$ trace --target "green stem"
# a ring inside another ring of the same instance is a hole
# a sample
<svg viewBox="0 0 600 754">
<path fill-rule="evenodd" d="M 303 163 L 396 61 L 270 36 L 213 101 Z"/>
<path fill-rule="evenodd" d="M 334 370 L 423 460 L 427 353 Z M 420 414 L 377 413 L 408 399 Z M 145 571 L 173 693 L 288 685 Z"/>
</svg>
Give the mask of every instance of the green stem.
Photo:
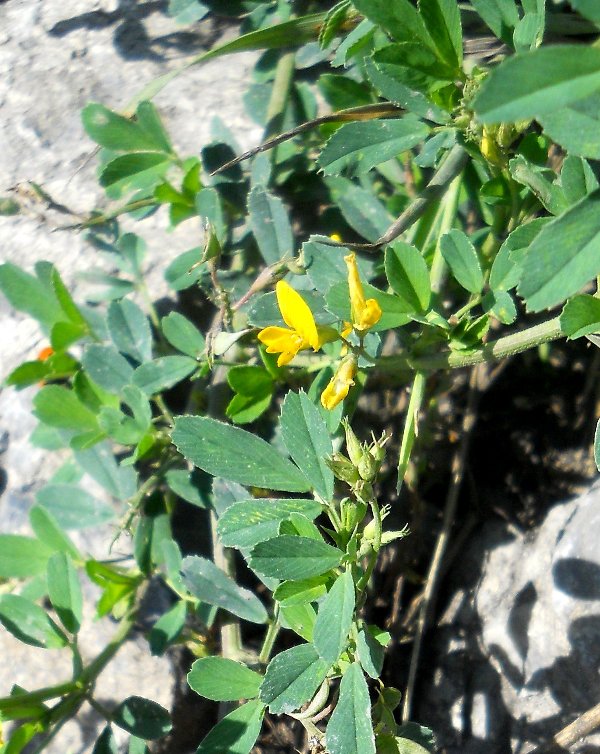
<svg viewBox="0 0 600 754">
<path fill-rule="evenodd" d="M 417 371 L 414 376 L 402 439 L 398 462 L 397 492 L 399 493 L 401 489 L 417 434 L 418 418 L 418 414 L 422 404 L 424 396 L 426 383 L 426 374 L 421 371 Z"/>
<path fill-rule="evenodd" d="M 135 623 L 135 610 L 132 609 L 122 618 L 118 628 L 110 642 L 102 651 L 82 673 L 77 681 L 85 686 L 92 685 L 100 674 L 119 650 L 131 631 Z"/>
<path fill-rule="evenodd" d="M 268 662 L 280 629 L 279 616 L 279 604 L 275 601 L 274 614 L 273 619 L 269 625 L 259 656 L 259 662 L 264 665 Z"/>
<path fill-rule="evenodd" d="M 481 347 L 467 352 L 453 351 L 447 351 L 442 353 L 419 356 L 404 355 L 379 357 L 377 365 L 383 372 L 391 372 L 401 369 L 409 368 L 422 371 L 434 371 L 452 368 L 460 368 L 486 362 L 498 361 L 536 347 L 544 343 L 558 339 L 563 335 L 558 317 L 526 329 L 487 343 Z"/>
<path fill-rule="evenodd" d="M 63 696 L 82 689 L 81 683 L 74 681 L 64 683 L 40 689 L 35 691 L 17 695 L 0 698 L 0 712 L 5 713 L 9 713 L 13 710 L 25 705 L 40 703 L 45 701 Z"/>
</svg>

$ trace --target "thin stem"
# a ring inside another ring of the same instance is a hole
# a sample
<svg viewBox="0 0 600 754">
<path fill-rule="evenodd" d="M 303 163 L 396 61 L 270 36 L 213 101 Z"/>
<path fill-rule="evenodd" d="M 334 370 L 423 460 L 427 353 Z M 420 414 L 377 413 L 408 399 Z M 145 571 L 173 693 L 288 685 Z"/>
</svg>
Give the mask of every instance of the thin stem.
<svg viewBox="0 0 600 754">
<path fill-rule="evenodd" d="M 0 712 L 7 713 L 24 705 L 39 703 L 52 699 L 67 695 L 82 688 L 81 684 L 76 681 L 72 681 L 40 689 L 35 691 L 22 694 L 0 698 Z"/>
<path fill-rule="evenodd" d="M 402 439 L 398 462 L 397 492 L 399 493 L 401 489 L 417 434 L 418 420 L 418 416 L 424 397 L 426 382 L 426 374 L 418 370 L 415 374 L 411 390 L 406 420 L 404 426 Z"/>
<path fill-rule="evenodd" d="M 269 625 L 259 656 L 259 662 L 264 665 L 268 662 L 280 629 L 279 616 L 279 604 L 275 601 L 274 615 L 272 620 Z"/>
<path fill-rule="evenodd" d="M 402 355 L 398 356 L 383 356 L 378 359 L 377 366 L 384 371 L 391 372 L 401 369 L 410 368 L 423 371 L 434 371 L 451 368 L 460 368 L 486 362 L 498 361 L 536 347 L 559 338 L 563 335 L 558 317 L 526 329 L 487 343 L 481 347 L 467 352 L 451 351 L 421 356 Z"/>
</svg>

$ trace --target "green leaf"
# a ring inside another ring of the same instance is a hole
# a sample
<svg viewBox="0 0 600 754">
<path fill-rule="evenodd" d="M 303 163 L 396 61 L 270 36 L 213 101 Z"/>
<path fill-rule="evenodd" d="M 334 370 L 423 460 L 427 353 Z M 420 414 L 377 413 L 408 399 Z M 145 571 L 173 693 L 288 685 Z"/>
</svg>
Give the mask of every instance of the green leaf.
<svg viewBox="0 0 600 754">
<path fill-rule="evenodd" d="M 201 357 L 205 348 L 205 340 L 201 332 L 184 316 L 176 312 L 172 312 L 161 320 L 161 325 L 164 336 L 172 346 L 186 355 L 196 359 Z"/>
<path fill-rule="evenodd" d="M 521 154 L 509 161 L 509 166 L 512 177 L 519 183 L 529 188 L 549 212 L 555 215 L 562 214 L 568 207 L 568 203 L 560 186 L 550 182 L 543 173 L 548 172 L 528 162 Z"/>
<path fill-rule="evenodd" d="M 214 701 L 236 701 L 242 699 L 252 699 L 258 696 L 259 690 L 263 677 L 259 674 L 251 670 L 244 664 L 222 657 L 204 657 L 194 662 L 187 676 L 188 685 L 199 695 Z"/>
<path fill-rule="evenodd" d="M 67 638 L 41 607 L 20 596 L 13 594 L 0 595 L 0 623 L 13 635 L 25 644 L 50 649 L 63 648 L 67 643 Z"/>
<path fill-rule="evenodd" d="M 374 195 L 372 191 L 363 188 L 342 177 L 326 179 L 326 184 L 332 194 L 332 198 L 338 206 L 346 222 L 358 233 L 363 236 L 369 241 L 374 242 L 384 233 L 394 220 L 386 208 Z"/>
<path fill-rule="evenodd" d="M 175 428 L 172 435 L 173 441 L 181 453 L 194 464 L 211 474 L 242 484 L 292 492 L 306 492 L 310 488 L 300 470 L 281 455 L 270 445 L 260 438 L 250 433 L 207 417 L 189 416 L 181 416 L 175 418 Z"/>
<path fill-rule="evenodd" d="M 564 159 L 561 171 L 561 184 L 566 198 L 569 204 L 574 204 L 595 190 L 600 187 L 598 180 L 588 162 L 584 159 L 570 154 Z"/>
<path fill-rule="evenodd" d="M 438 123 L 446 123 L 449 119 L 448 113 L 432 101 L 431 97 L 442 84 L 447 84 L 445 72 L 440 72 L 434 53 L 420 45 L 410 42 L 386 46 L 365 61 L 365 65 L 368 76 L 375 88 L 388 100 L 414 113 L 419 116 Z"/>
<path fill-rule="evenodd" d="M 336 175 L 346 169 L 352 173 L 363 175 L 376 165 L 386 161 L 415 146 L 426 138 L 430 129 L 415 116 L 409 114 L 400 119 L 356 122 L 341 126 L 329 140 L 323 149 L 317 161 L 326 175 Z"/>
<path fill-rule="evenodd" d="M 579 13 L 586 18 L 596 23 L 600 23 L 600 8 L 596 2 L 596 0 L 570 0 L 570 5 Z"/>
<path fill-rule="evenodd" d="M 107 725 L 102 732 L 96 741 L 91 754 L 119 754 L 119 748 L 110 725 Z"/>
<path fill-rule="evenodd" d="M 112 719 L 115 725 L 140 738 L 154 740 L 166 735 L 172 728 L 169 712 L 156 702 L 137 696 L 131 696 L 123 701 L 113 712 Z"/>
<path fill-rule="evenodd" d="M 236 394 L 227 406 L 226 415 L 238 424 L 252 422 L 270 406 L 274 385 L 273 380 L 267 370 L 259 366 L 240 365 L 230 368 L 227 375 L 227 381 Z"/>
<path fill-rule="evenodd" d="M 267 613 L 261 602 L 251 591 L 241 588 L 212 562 L 197 555 L 184 558 L 181 570 L 184 584 L 193 595 L 201 601 L 224 609 L 239 617 L 254 623 L 265 623 L 267 619 Z"/>
<path fill-rule="evenodd" d="M 419 0 L 419 9 L 421 17 L 430 36 L 440 59 L 450 68 L 458 72 L 461 70 L 463 50 L 462 45 L 462 32 L 460 14 L 456 0 Z"/>
<path fill-rule="evenodd" d="M 418 41 L 426 46 L 431 46 L 432 42 L 421 17 L 414 6 L 407 0 L 396 0 L 392 3 L 381 0 L 354 0 L 353 4 L 358 11 L 371 21 L 380 26 L 394 38 L 398 41 Z"/>
<path fill-rule="evenodd" d="M 473 101 L 473 108 L 478 118 L 485 123 L 513 122 L 542 116 L 554 112 L 600 90 L 600 49 L 578 45 L 561 45 L 544 47 L 507 58 L 492 70 Z"/>
<path fill-rule="evenodd" d="M 287 535 L 283 535 L 259 543 L 252 549 L 249 563 L 251 568 L 261 574 L 283 580 L 292 580 L 303 579 L 322 574 L 340 564 L 343 554 L 340 550 L 323 542 L 319 542 L 311 538 Z"/>
<path fill-rule="evenodd" d="M 380 676 L 383 664 L 385 648 L 372 634 L 369 626 L 363 625 L 358 632 L 357 636 L 356 647 L 359 660 L 364 670 L 371 678 L 376 679 Z M 387 634 L 388 641 L 391 636 Z"/>
<path fill-rule="evenodd" d="M 30 523 L 35 534 L 42 543 L 53 550 L 67 553 L 75 559 L 80 560 L 81 556 L 77 549 L 66 533 L 62 529 L 50 512 L 42 506 L 36 505 L 31 508 L 29 513 Z"/>
<path fill-rule="evenodd" d="M 334 474 L 325 462 L 325 458 L 332 455 L 333 448 L 327 427 L 318 410 L 303 391 L 296 393 L 289 391 L 284 401 L 281 414 L 281 430 L 284 443 L 288 451 L 310 484 L 322 499 L 328 501 L 332 499 L 334 490 Z"/>
<path fill-rule="evenodd" d="M 48 594 L 51 602 L 57 614 L 65 628 L 72 633 L 77 633 L 80 627 L 83 613 L 83 598 L 80 584 L 76 570 L 70 557 L 64 552 L 57 552 L 49 559 L 47 567 L 47 574 Z"/>
<path fill-rule="evenodd" d="M 34 415 L 41 421 L 53 427 L 81 432 L 92 431 L 98 431 L 96 416 L 80 402 L 74 392 L 68 388 L 56 385 L 49 385 L 40 389 L 33 401 Z"/>
<path fill-rule="evenodd" d="M 437 749 L 435 738 L 431 729 L 425 727 L 413 722 L 406 722 L 399 726 L 396 731 L 398 735 L 397 741 L 400 754 L 433 754 Z"/>
<path fill-rule="evenodd" d="M 322 575 L 298 581 L 283 581 L 276 589 L 273 596 L 283 606 L 289 606 L 314 602 L 327 594 L 327 585 L 331 579 L 328 575 Z"/>
<path fill-rule="evenodd" d="M 600 332 L 600 300 L 594 296 L 585 294 L 576 296 L 567 302 L 560 316 L 560 323 L 561 331 L 570 339 L 574 339 L 586 335 Z"/>
<path fill-rule="evenodd" d="M 197 478 L 202 472 L 190 472 L 186 469 L 174 469 L 168 471 L 165 476 L 167 484 L 174 493 L 188 502 L 201 508 L 206 508 L 206 500 L 202 493 L 201 486 L 201 480 Z"/>
<path fill-rule="evenodd" d="M 307 641 L 312 641 L 314 626 L 316 619 L 316 613 L 311 604 L 302 603 L 304 604 L 286 605 L 280 605 L 279 617 L 281 625 L 285 628 L 288 628 Z"/>
<path fill-rule="evenodd" d="M 134 372 L 132 380 L 133 384 L 140 388 L 146 395 L 150 396 L 168 389 L 184 379 L 197 369 L 198 363 L 195 359 L 185 356 L 172 355 L 160 357 L 139 366 Z"/>
<path fill-rule="evenodd" d="M 62 280 L 57 270 L 53 267 L 51 273 L 51 281 L 54 292 L 63 312 L 71 323 L 85 333 L 89 329 L 87 323 Z M 59 324 L 68 324 L 66 323 L 56 323 Z"/>
<path fill-rule="evenodd" d="M 196 754 L 249 754 L 259 735 L 264 713 L 264 705 L 255 699 L 235 709 L 223 718 L 208 734 L 201 742 Z"/>
<path fill-rule="evenodd" d="M 572 155 L 596 159 L 600 159 L 600 93 L 595 92 L 590 95 L 561 108 L 543 114 L 538 119 L 546 134 Z"/>
<path fill-rule="evenodd" d="M 245 548 L 252 547 L 258 543 L 277 536 L 280 523 L 288 518 L 293 513 L 298 512 L 313 520 L 321 511 L 321 505 L 313 500 L 303 499 L 268 499 L 246 500 L 234 503 L 227 508 L 219 518 L 217 530 L 223 544 L 228 547 Z"/>
<path fill-rule="evenodd" d="M 351 664 L 343 676 L 340 686 L 338 702 L 332 714 L 326 729 L 326 744 L 329 754 L 375 754 L 375 741 L 371 719 L 371 704 L 367 685 L 362 669 L 357 662 Z"/>
<path fill-rule="evenodd" d="M 134 369 L 125 358 L 117 350 L 114 346 L 95 344 L 91 344 L 85 350 L 81 359 L 83 367 L 93 381 L 106 391 L 117 394 L 132 380 Z"/>
<path fill-rule="evenodd" d="M 169 139 L 169 136 L 162 123 L 156 107 L 150 101 L 141 102 L 137 107 L 136 114 L 137 123 L 147 134 L 151 136 L 157 149 L 161 149 L 166 152 L 173 152 L 172 146 Z"/>
<path fill-rule="evenodd" d="M 518 288 L 518 293 L 527 303 L 528 311 L 539 311 L 559 303 L 578 291 L 584 284 L 600 273 L 600 190 L 597 190 L 571 208 L 561 216 L 548 223 L 535 238 L 525 255 L 522 264 L 522 278 Z"/>
<path fill-rule="evenodd" d="M 320 604 L 313 635 L 313 643 L 320 656 L 331 665 L 337 661 L 347 645 L 349 631 L 353 621 L 355 604 L 355 588 L 353 578 L 350 570 L 346 570 L 335 582 L 325 598 Z"/>
<path fill-rule="evenodd" d="M 79 465 L 97 482 L 113 496 L 119 500 L 126 500 L 136 492 L 137 484 L 137 475 L 131 467 L 123 467 L 118 465 L 110 447 L 107 442 L 83 451 L 76 452 L 75 457 Z"/>
<path fill-rule="evenodd" d="M 281 199 L 272 195 L 260 186 L 254 186 L 248 197 L 248 204 L 249 222 L 257 242 L 261 255 L 267 265 L 273 264 L 284 258 L 292 258 L 294 249 L 292 229 L 288 218 L 288 214 Z"/>
<path fill-rule="evenodd" d="M 82 109 L 82 121 L 87 134 L 99 145 L 108 149 L 118 151 L 161 151 L 166 147 L 164 143 L 156 139 L 154 135 L 143 128 L 138 123 L 115 112 L 98 103 L 90 103 Z"/>
<path fill-rule="evenodd" d="M 517 314 L 517 310 L 512 295 L 501 289 L 488 291 L 483 298 L 481 303 L 484 311 L 491 314 L 504 324 L 510 324 L 515 321 Z"/>
<path fill-rule="evenodd" d="M 106 188 L 119 188 L 124 191 L 146 188 L 153 185 L 164 174 L 171 164 L 170 160 L 164 153 L 150 152 L 138 152 L 118 156 L 107 163 L 102 170 L 99 180 L 100 185 Z"/>
<path fill-rule="evenodd" d="M 37 575 L 45 572 L 49 557 L 53 554 L 53 550 L 32 537 L 10 534 L 0 534 L 0 578 L 5 579 L 17 578 L 22 579 Z"/>
<path fill-rule="evenodd" d="M 52 288 L 39 278 L 28 273 L 11 263 L 0 264 L 0 290 L 16 310 L 24 312 L 28 314 L 39 322 L 45 332 L 49 332 L 54 324 L 64 318 L 61 307 Z"/>
<path fill-rule="evenodd" d="M 270 713 L 281 714 L 295 711 L 312 698 L 326 676 L 329 666 L 324 660 L 320 658 L 314 646 L 310 644 L 302 644 L 280 653 L 273 658 L 267 668 L 260 690 L 260 699 L 269 706 Z"/>
<path fill-rule="evenodd" d="M 152 336 L 147 317 L 139 307 L 132 301 L 127 298 L 120 301 L 113 301 L 108 308 L 107 323 L 110 336 L 114 344 L 120 352 L 129 356 L 141 363 L 151 360 L 152 354 Z"/>
<path fill-rule="evenodd" d="M 189 288 L 202 278 L 207 273 L 208 269 L 206 265 L 198 265 L 202 255 L 202 249 L 199 247 L 195 247 L 179 255 L 169 264 L 164 273 L 164 277 L 172 290 L 177 291 Z"/>
<path fill-rule="evenodd" d="M 185 624 L 187 613 L 187 604 L 185 600 L 178 600 L 173 606 L 160 617 L 152 627 L 148 638 L 152 656 L 162 655 L 170 644 L 176 641 L 182 630 Z"/>
<path fill-rule="evenodd" d="M 482 270 L 476 250 L 466 235 L 458 229 L 453 229 L 443 236 L 440 241 L 441 252 L 453 275 L 462 287 L 474 294 L 481 292 L 484 281 Z"/>
<path fill-rule="evenodd" d="M 479 15 L 498 38 L 502 39 L 507 44 L 512 46 L 513 40 L 513 31 L 520 19 L 518 10 L 514 0 L 472 0 L 472 4 Z"/>
<path fill-rule="evenodd" d="M 388 247 L 385 254 L 385 269 L 387 278 L 393 290 L 417 312 L 425 312 L 429 307 L 431 295 L 431 287 L 428 267 L 422 254 L 413 246 L 401 241 L 396 241 L 393 245 Z"/>
</svg>

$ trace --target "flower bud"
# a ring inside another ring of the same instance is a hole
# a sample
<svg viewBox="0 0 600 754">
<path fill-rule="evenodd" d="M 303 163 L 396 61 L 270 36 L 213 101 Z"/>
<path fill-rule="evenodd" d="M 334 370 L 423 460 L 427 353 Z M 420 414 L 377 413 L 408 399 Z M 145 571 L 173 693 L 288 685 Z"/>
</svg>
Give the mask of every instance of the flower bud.
<svg viewBox="0 0 600 754">
<path fill-rule="evenodd" d="M 347 532 L 352 532 L 358 523 L 359 524 L 363 519 L 367 510 L 367 505 L 362 501 L 357 501 L 350 498 L 344 498 L 341 502 L 340 507 L 341 517 L 344 528 Z"/>
<path fill-rule="evenodd" d="M 379 466 L 378 463 L 368 450 L 365 450 L 358 464 L 358 471 L 360 476 L 364 481 L 371 482 L 376 478 Z"/>
<path fill-rule="evenodd" d="M 325 458 L 325 462 L 337 478 L 352 485 L 359 481 L 359 475 L 355 466 L 342 454 L 338 452 L 333 454 L 333 456 Z"/>
<path fill-rule="evenodd" d="M 354 465 L 358 466 L 363 455 L 363 448 L 357 437 L 350 426 L 349 421 L 345 417 L 342 422 L 344 426 L 346 439 L 346 446 L 349 458 Z"/>
</svg>

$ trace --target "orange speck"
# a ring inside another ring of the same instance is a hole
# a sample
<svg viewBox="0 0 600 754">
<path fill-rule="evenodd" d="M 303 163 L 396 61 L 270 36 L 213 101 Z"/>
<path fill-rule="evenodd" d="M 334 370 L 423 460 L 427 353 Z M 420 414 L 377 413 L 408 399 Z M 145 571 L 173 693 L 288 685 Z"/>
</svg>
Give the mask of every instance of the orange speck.
<svg viewBox="0 0 600 754">
<path fill-rule="evenodd" d="M 37 360 L 45 361 L 54 354 L 54 349 L 49 346 L 42 348 L 39 352 L 37 356 Z"/>
</svg>

